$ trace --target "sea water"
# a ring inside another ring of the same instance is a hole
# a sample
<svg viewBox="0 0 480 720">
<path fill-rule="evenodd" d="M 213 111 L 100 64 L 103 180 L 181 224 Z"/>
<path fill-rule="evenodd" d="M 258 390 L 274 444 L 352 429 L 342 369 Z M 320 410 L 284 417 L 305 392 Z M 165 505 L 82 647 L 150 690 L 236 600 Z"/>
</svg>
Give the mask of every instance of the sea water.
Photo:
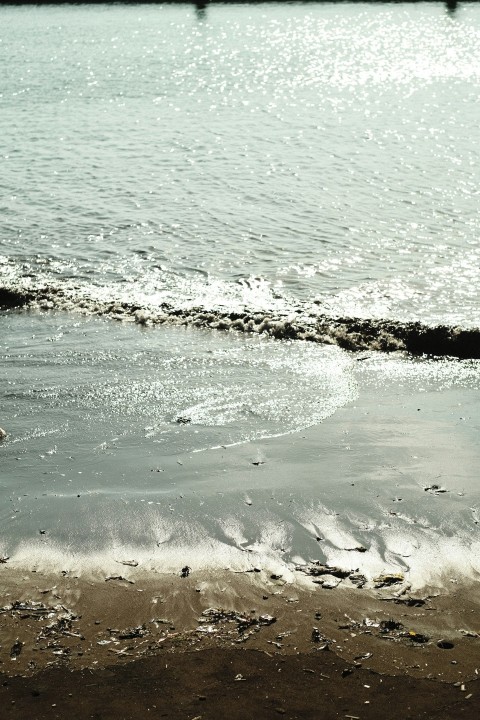
<svg viewBox="0 0 480 720">
<path fill-rule="evenodd" d="M 2 512 L 1 548 L 5 554 L 30 557 L 33 542 L 44 554 L 94 552 L 130 544 L 137 551 L 184 543 L 282 550 L 287 558 L 306 557 L 310 542 L 341 510 L 358 529 L 372 523 L 379 538 L 383 509 L 339 489 L 349 469 L 330 460 L 325 476 L 312 481 L 319 455 L 301 445 L 302 433 L 349 407 L 366 393 L 398 392 L 429 393 L 442 398 L 455 390 L 468 406 L 469 426 L 456 434 L 468 470 L 449 482 L 457 493 L 448 508 L 470 546 L 476 534 L 478 493 L 472 482 L 478 426 L 480 279 L 479 161 L 480 7 L 463 2 L 451 13 L 443 3 L 266 4 L 262 5 L 213 5 L 200 12 L 190 5 L 110 5 L 0 8 L 0 140 L 0 291 L 1 421 L 9 436 L 0 447 Z M 297 465 L 261 476 L 269 439 L 282 437 Z M 362 473 L 381 488 L 388 460 L 370 457 L 366 448 Z M 434 481 L 415 469 L 408 476 L 421 498 Z M 425 524 L 450 537 L 455 530 L 438 525 L 437 503 Z M 445 432 L 430 419 L 431 442 L 440 448 Z M 380 351 L 416 349 L 421 338 L 421 357 Z M 385 539 L 378 546 L 378 563 L 386 563 Z M 344 531 L 335 520 L 332 548 Z M 407 516 L 414 525 L 415 492 Z M 438 325 L 449 342 L 436 343 Z M 428 352 L 461 358 L 426 358 Z M 298 468 L 310 451 L 308 469 Z"/>
</svg>

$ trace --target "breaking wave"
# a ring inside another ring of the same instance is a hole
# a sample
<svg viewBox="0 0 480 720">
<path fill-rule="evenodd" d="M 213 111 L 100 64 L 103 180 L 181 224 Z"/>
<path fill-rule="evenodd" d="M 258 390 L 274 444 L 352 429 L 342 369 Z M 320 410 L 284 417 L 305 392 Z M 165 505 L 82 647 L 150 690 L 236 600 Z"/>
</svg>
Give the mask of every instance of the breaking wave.
<svg viewBox="0 0 480 720">
<path fill-rule="evenodd" d="M 172 324 L 267 335 L 279 339 L 299 340 L 334 345 L 350 351 L 377 351 L 386 352 L 403 351 L 415 355 L 450 356 L 462 359 L 480 359 L 480 328 L 465 328 L 443 325 L 429 326 L 416 321 L 408 322 L 350 317 L 335 317 L 312 311 L 312 306 L 300 307 L 289 313 L 271 312 L 245 309 L 237 311 L 217 309 L 212 310 L 200 306 L 181 308 L 166 302 L 158 304 L 141 303 L 114 297 L 115 292 L 108 298 L 98 289 L 45 284 L 39 286 L 13 285 L 0 286 L 0 309 L 26 308 L 48 310 L 59 310 L 110 317 L 117 320 L 133 321 L 141 325 Z"/>
</svg>

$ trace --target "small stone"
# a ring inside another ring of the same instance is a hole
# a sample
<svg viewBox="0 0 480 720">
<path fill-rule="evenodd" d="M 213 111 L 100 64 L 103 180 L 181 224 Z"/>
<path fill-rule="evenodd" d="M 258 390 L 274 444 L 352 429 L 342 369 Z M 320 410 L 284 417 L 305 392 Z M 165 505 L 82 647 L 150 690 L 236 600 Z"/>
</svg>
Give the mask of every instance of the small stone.
<svg viewBox="0 0 480 720">
<path fill-rule="evenodd" d="M 22 651 L 23 645 L 24 643 L 17 639 L 11 648 L 10 653 L 10 658 L 15 661 Z"/>
</svg>

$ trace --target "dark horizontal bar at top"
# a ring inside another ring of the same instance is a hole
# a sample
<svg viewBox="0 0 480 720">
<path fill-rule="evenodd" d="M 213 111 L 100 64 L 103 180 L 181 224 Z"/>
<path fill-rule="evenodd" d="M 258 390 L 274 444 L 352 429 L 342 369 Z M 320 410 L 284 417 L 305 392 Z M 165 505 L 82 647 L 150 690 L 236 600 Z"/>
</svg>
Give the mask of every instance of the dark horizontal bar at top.
<svg viewBox="0 0 480 720">
<path fill-rule="evenodd" d="M 450 8 L 454 8 L 462 4 L 468 4 L 478 2 L 478 0 L 205 0 L 196 2 L 192 0 L 80 0 L 0 0 L 0 6 L 9 5 L 89 5 L 93 4 L 114 5 L 132 5 L 155 4 L 161 5 L 178 4 L 185 4 L 197 6 L 239 4 L 245 5 L 262 4 L 288 4 L 292 5 L 315 4 L 352 4 L 356 3 L 369 4 L 378 4 L 437 3 L 442 4 Z"/>
</svg>

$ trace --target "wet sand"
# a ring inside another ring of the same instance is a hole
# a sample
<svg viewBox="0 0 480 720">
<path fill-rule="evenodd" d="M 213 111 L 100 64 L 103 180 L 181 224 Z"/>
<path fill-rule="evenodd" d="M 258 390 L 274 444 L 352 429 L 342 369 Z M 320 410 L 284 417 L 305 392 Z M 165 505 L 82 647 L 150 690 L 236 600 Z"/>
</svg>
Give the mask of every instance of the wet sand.
<svg viewBox="0 0 480 720">
<path fill-rule="evenodd" d="M 171 485 L 163 534 L 154 534 L 156 513 L 164 513 L 164 505 L 106 504 L 103 518 L 116 523 L 115 543 L 107 546 L 108 533 L 90 532 L 90 548 L 61 542 L 61 533 L 78 526 L 101 501 L 93 494 L 84 513 L 74 520 L 81 497 L 66 498 L 51 525 L 30 520 L 37 538 L 0 551 L 0 705 L 2 718 L 144 718 L 274 718 L 477 718 L 480 707 L 480 596 L 478 588 L 478 396 L 474 370 L 460 385 L 438 366 L 390 364 L 379 370 L 373 357 L 358 357 L 359 397 L 316 427 L 286 436 L 203 452 L 171 455 L 163 468 Z M 138 477 L 153 478 L 156 459 L 144 453 L 146 440 L 135 454 L 133 443 L 104 460 L 134 468 Z M 127 541 L 135 522 L 145 535 L 145 543 Z"/>
<path fill-rule="evenodd" d="M 86 429 L 81 405 L 61 414 L 68 431 L 20 440 L 2 419 L 10 434 L 1 448 L 4 477 L 0 555 L 10 556 L 7 568 L 21 572 L 70 570 L 81 576 L 96 569 L 114 575 L 122 559 L 135 559 L 141 572 L 177 572 L 180 567 L 245 570 L 256 566 L 284 576 L 291 583 L 297 575 L 295 568 L 314 560 L 365 574 L 370 588 L 374 577 L 384 572 L 402 573 L 415 590 L 427 585 L 440 587 L 473 582 L 480 575 L 479 494 L 478 483 L 480 412 L 477 363 L 406 361 L 402 356 L 353 355 L 355 370 L 349 381 L 358 384 L 358 396 L 321 423 L 290 434 L 197 451 L 189 449 L 203 431 L 203 425 L 169 423 L 167 441 L 144 430 L 143 417 L 131 422 L 120 437 L 96 414 L 89 415 Z"/>
<path fill-rule="evenodd" d="M 39 571 L 21 576 L 2 566 L 1 651 L 2 684 L 0 694 L 5 718 L 62 717 L 73 711 L 78 718 L 143 717 L 200 718 L 235 717 L 355 717 L 362 718 L 477 717 L 479 706 L 480 638 L 478 586 L 458 587 L 453 592 L 409 593 L 393 585 L 375 589 L 325 589 L 309 579 L 295 585 L 262 572 L 209 574 L 198 570 L 182 578 L 181 573 L 132 578 L 127 565 L 117 579 L 81 578 L 62 574 L 46 576 Z"/>
</svg>

